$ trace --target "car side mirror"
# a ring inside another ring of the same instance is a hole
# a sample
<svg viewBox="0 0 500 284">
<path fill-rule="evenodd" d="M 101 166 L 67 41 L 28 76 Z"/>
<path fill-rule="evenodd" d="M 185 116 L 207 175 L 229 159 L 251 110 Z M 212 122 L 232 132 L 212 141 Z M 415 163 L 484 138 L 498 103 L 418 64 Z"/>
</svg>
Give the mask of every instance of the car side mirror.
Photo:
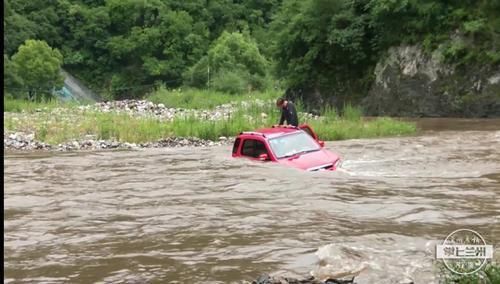
<svg viewBox="0 0 500 284">
<path fill-rule="evenodd" d="M 324 141 L 320 140 L 318 142 L 321 147 L 324 147 L 325 143 Z"/>
<path fill-rule="evenodd" d="M 268 154 L 264 153 L 263 153 L 258 156 L 258 157 L 260 161 L 264 161 L 268 160 Z"/>
</svg>

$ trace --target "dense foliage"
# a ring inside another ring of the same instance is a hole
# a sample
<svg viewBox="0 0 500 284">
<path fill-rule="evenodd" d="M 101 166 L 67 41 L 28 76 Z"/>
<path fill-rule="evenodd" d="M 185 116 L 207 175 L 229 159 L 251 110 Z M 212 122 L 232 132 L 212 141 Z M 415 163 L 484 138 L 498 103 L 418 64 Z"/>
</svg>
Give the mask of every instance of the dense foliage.
<svg viewBox="0 0 500 284">
<path fill-rule="evenodd" d="M 260 53 L 256 43 L 248 34 L 222 32 L 224 33 L 217 39 L 209 50 L 207 55 L 203 57 L 185 73 L 185 83 L 195 87 L 210 87 L 211 82 L 215 90 L 230 93 L 241 93 L 247 90 L 262 90 L 266 89 L 266 81 L 268 65 L 267 60 Z"/>
<path fill-rule="evenodd" d="M 4 60 L 9 64 L 13 55 L 27 39 L 43 40 L 63 53 L 63 67 L 85 81 L 100 94 L 107 94 L 117 98 L 140 96 L 158 84 L 174 87 L 189 85 L 204 88 L 211 87 L 230 92 L 240 92 L 250 89 L 268 88 L 270 79 L 284 83 L 285 88 L 303 86 L 314 88 L 334 90 L 334 94 L 363 94 L 370 82 L 374 65 L 389 47 L 405 43 L 419 43 L 428 51 L 439 50 L 447 61 L 459 64 L 473 62 L 500 64 L 500 0 L 456 0 L 452 1 L 418 0 L 190 0 L 183 1 L 166 0 L 4 0 Z M 4 66 L 7 82 L 22 82 L 22 74 L 13 74 L 14 69 Z"/>
<path fill-rule="evenodd" d="M 421 44 L 427 52 L 439 49 L 445 61 L 458 64 L 470 62 L 480 62 L 490 64 L 500 63 L 500 0 L 467 1 L 405 0 L 398 1 L 390 0 L 312 0 L 308 1 L 294 0 L 285 3 L 272 24 L 277 36 L 275 54 L 277 60 L 279 75 L 287 80 L 287 87 L 308 87 L 327 91 L 339 96 L 365 93 L 375 64 L 389 47 L 404 44 Z"/>
<path fill-rule="evenodd" d="M 7 77 L 8 83 L 11 87 L 22 87 L 27 93 L 29 99 L 39 99 L 41 95 L 50 95 L 51 88 L 61 88 L 63 84 L 63 78 L 60 72 L 62 61 L 62 54 L 56 49 L 50 48 L 46 42 L 37 40 L 26 40 L 26 42 L 20 46 L 18 52 L 13 55 L 11 60 L 7 60 L 4 66 L 10 74 L 16 76 L 11 78 Z"/>
</svg>

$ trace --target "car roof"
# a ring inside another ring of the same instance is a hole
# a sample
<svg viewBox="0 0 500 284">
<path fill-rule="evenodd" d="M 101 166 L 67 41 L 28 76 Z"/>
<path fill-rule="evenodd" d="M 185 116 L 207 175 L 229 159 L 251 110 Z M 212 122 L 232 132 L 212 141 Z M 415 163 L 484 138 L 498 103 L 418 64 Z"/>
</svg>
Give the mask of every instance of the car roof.
<svg viewBox="0 0 500 284">
<path fill-rule="evenodd" d="M 272 138 L 295 132 L 299 132 L 302 131 L 298 128 L 292 127 L 273 127 L 271 128 L 263 128 L 252 131 L 255 133 L 259 133 L 264 135 L 269 138 Z"/>
</svg>

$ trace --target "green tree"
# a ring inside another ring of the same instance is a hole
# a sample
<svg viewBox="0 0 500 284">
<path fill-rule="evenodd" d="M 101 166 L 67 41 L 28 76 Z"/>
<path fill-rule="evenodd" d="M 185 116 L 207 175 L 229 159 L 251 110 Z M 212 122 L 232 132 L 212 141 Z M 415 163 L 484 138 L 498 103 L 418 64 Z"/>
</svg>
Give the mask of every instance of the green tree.
<svg viewBox="0 0 500 284">
<path fill-rule="evenodd" d="M 5 27 L 4 40 L 4 54 L 12 55 L 25 40 L 35 38 L 45 40 L 50 46 L 57 46 L 61 44 L 62 40 L 62 30 L 60 29 L 59 4 L 56 0 L 7 0 L 3 2 L 5 7 L 4 22 Z"/>
<path fill-rule="evenodd" d="M 373 34 L 369 24 L 368 14 L 364 10 L 363 1 L 355 2 L 343 0 L 314 0 L 302 1 L 296 0 L 286 2 L 278 14 L 273 26 L 276 36 L 275 48 L 276 72 L 280 79 L 284 79 L 287 87 L 291 88 L 311 90 L 316 93 L 326 93 L 343 101 L 347 94 L 357 93 L 357 80 L 365 75 L 374 60 L 371 56 Z"/>
<path fill-rule="evenodd" d="M 14 7 L 12 7 L 10 1 L 4 0 L 4 30 L 5 28 L 4 37 L 4 54 L 11 56 L 24 41 L 30 38 L 34 38 L 36 34 L 36 23 L 29 20 L 26 16 L 15 11 Z"/>
<path fill-rule="evenodd" d="M 206 88 L 208 65 L 211 70 L 211 85 L 225 89 L 260 88 L 266 85 L 270 66 L 274 67 L 277 79 L 285 83 L 285 87 L 300 88 L 307 86 L 329 96 L 348 96 L 352 94 L 366 94 L 366 88 L 372 81 L 373 67 L 389 47 L 403 44 L 422 44 L 427 51 L 440 50 L 451 63 L 464 62 L 477 62 L 492 64 L 500 63 L 500 0 L 459 0 L 455 1 L 417 0 L 266 0 L 193 0 L 185 1 L 163 0 L 4 0 L 4 53 L 9 59 L 26 39 L 39 39 L 60 50 L 63 55 L 65 68 L 95 89 L 107 90 L 117 98 L 129 98 L 143 95 L 158 81 L 172 88 L 184 84 Z M 245 61 L 249 50 L 256 55 L 254 62 L 267 58 L 265 72 Z M 12 77 L 3 81 L 11 83 L 17 81 Z M 243 54 L 236 54 L 239 47 Z"/>
<path fill-rule="evenodd" d="M 161 82 L 172 88 L 183 84 L 182 74 L 207 54 L 210 47 L 221 35 L 223 31 L 234 32 L 246 32 L 255 39 L 260 50 L 269 55 L 268 40 L 272 38 L 268 28 L 275 12 L 281 4 L 281 0 L 243 0 L 239 1 L 223 0 L 191 0 L 187 1 L 159 0 L 138 1 L 134 0 L 5 0 L 4 27 L 4 53 L 11 57 L 26 39 L 37 39 L 46 41 L 50 46 L 58 48 L 63 55 L 65 68 L 95 89 L 106 90 L 117 98 L 128 98 L 143 95 L 155 82 Z"/>
<path fill-rule="evenodd" d="M 249 35 L 237 32 L 230 33 L 224 32 L 214 43 L 208 52 L 207 56 L 204 57 L 193 66 L 189 70 L 185 75 L 186 80 L 190 85 L 201 87 L 209 83 L 208 72 L 209 69 L 213 82 L 213 86 L 217 89 L 234 93 L 243 91 L 247 88 L 252 89 L 263 89 L 267 86 L 266 82 L 268 74 L 267 68 L 269 64 L 265 57 L 261 55 L 256 43 Z M 231 87 L 232 82 L 236 87 Z"/>
<path fill-rule="evenodd" d="M 4 54 L 4 64 L 3 68 L 4 74 L 4 93 L 17 94 L 19 89 L 22 88 L 22 81 L 15 69 L 13 62 L 12 62 L 7 54 Z"/>
<path fill-rule="evenodd" d="M 165 82 L 170 86 L 178 86 L 182 84 L 182 74 L 188 66 L 192 65 L 205 53 L 208 46 L 208 32 L 202 22 L 195 21 L 187 11 L 177 11 L 170 9 L 168 1 L 123 1 L 109 0 L 107 4 L 111 21 L 110 26 L 114 32 L 107 40 L 106 48 L 109 52 L 109 65 L 113 72 L 111 84 L 111 88 L 124 90 L 114 93 L 115 97 L 123 97 L 138 96 L 144 93 L 146 89 L 139 86 L 151 86 L 154 82 L 161 81 Z M 139 87 L 135 88 L 130 85 L 134 85 Z"/>
<path fill-rule="evenodd" d="M 61 53 L 56 49 L 51 48 L 45 41 L 35 40 L 26 40 L 24 44 L 20 46 L 17 53 L 12 56 L 12 63 L 16 74 L 18 75 L 22 82 L 23 87 L 28 90 L 28 97 L 31 99 L 36 99 L 37 94 L 50 95 L 53 88 L 61 88 L 63 85 L 63 78 L 60 72 L 63 59 Z"/>
</svg>

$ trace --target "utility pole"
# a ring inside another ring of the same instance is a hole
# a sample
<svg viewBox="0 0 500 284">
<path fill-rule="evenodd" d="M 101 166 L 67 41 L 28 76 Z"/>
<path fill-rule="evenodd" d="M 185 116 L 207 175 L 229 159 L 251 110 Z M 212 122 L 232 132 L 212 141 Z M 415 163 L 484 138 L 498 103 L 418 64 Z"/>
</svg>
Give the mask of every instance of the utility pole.
<svg viewBox="0 0 500 284">
<path fill-rule="evenodd" d="M 209 90 L 210 88 L 210 66 L 208 65 L 207 73 L 208 75 L 208 79 L 207 84 Z"/>
</svg>

